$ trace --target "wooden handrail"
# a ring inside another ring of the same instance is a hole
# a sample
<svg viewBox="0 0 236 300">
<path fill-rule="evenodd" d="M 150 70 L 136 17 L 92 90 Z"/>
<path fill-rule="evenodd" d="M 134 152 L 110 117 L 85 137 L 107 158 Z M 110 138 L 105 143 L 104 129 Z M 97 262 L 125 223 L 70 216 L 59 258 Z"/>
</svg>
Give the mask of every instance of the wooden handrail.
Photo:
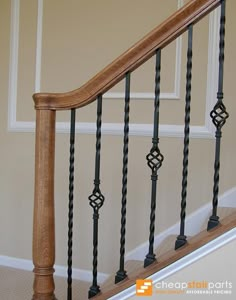
<svg viewBox="0 0 236 300">
<path fill-rule="evenodd" d="M 132 47 L 105 68 L 89 81 L 80 88 L 67 93 L 38 93 L 33 95 L 36 109 L 63 110 L 82 107 L 94 101 L 99 94 L 103 94 L 124 78 L 125 74 L 136 69 L 153 55 L 158 48 L 162 48 L 169 44 L 180 35 L 187 30 L 188 26 L 195 23 L 208 14 L 221 3 L 221 0 L 191 0 L 182 8 L 176 12 L 160 25 L 158 26 Z"/>
</svg>

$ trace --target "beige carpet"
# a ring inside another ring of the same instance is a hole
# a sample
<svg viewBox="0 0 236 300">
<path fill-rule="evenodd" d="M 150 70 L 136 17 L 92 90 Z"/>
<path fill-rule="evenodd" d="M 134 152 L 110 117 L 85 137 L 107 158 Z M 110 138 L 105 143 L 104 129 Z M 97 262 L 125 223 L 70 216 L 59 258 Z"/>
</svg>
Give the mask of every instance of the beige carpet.
<svg viewBox="0 0 236 300">
<path fill-rule="evenodd" d="M 0 267 L 0 300 L 32 300 L 32 294 L 33 276 L 32 272 L 24 271 L 16 269 L 5 267 Z M 91 283 L 74 280 L 73 283 L 73 300 L 83 300 L 88 299 L 87 295 L 90 284 Z M 56 277 L 55 276 L 56 295 L 58 300 L 65 300 L 68 298 L 66 297 L 67 285 L 66 278 Z"/>
</svg>

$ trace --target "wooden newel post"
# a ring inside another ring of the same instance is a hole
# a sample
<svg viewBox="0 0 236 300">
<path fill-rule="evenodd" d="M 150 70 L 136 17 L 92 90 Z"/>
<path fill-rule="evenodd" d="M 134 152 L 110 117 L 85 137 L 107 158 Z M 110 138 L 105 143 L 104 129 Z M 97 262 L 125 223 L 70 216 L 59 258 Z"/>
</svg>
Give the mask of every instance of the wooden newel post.
<svg viewBox="0 0 236 300">
<path fill-rule="evenodd" d="M 36 138 L 35 161 L 35 187 L 34 210 L 33 233 L 33 246 L 34 280 L 34 289 L 33 300 L 55 300 L 54 290 L 55 288 L 53 276 L 54 271 L 55 253 L 55 228 L 54 205 L 54 170 L 55 148 L 55 120 L 56 112 L 51 110 L 36 110 Z"/>
</svg>

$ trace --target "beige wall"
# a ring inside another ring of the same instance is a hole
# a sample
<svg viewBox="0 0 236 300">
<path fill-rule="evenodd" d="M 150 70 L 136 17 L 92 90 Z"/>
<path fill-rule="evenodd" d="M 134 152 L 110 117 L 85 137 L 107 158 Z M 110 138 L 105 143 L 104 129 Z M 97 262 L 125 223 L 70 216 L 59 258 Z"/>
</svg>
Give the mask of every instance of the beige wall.
<svg viewBox="0 0 236 300">
<path fill-rule="evenodd" d="M 43 22 L 41 91 L 65 91 L 78 87 L 175 10 L 177 1 L 156 1 L 110 1 L 106 0 L 98 1 L 55 1 L 44 1 Z M 8 127 L 8 100 L 10 37 L 10 0 L 0 0 L 0 43 L 1 47 L 0 64 L 1 105 L 0 114 L 0 167 L 0 192 L 1 198 L 0 221 L 0 255 L 31 259 L 31 247 L 34 171 L 34 134 L 29 132 L 9 132 Z M 101 261 L 98 266 L 100 271 L 107 272 L 117 268 L 113 262 L 118 262 L 121 185 L 122 136 L 107 136 L 102 136 L 101 187 L 106 199 L 100 214 L 100 249 Z M 76 148 L 76 163 L 79 167 L 76 172 L 75 205 L 75 219 L 74 266 L 84 269 L 90 269 L 92 250 L 92 210 L 89 206 L 87 198 L 93 187 L 95 138 L 91 135 L 77 135 Z M 151 137 L 131 136 L 130 143 L 127 232 L 127 252 L 147 240 L 150 200 L 150 171 L 146 165 L 145 156 L 151 147 Z M 16 120 L 28 122 L 35 119 L 31 96 L 34 91 L 37 1 L 20 0 L 19 57 Z M 158 233 L 178 221 L 180 207 L 182 151 L 183 138 L 164 138 L 160 139 L 160 148 L 165 157 L 158 184 L 157 217 L 156 227 Z M 236 42 L 234 32 L 235 22 L 233 13 L 235 9 L 235 1 L 229 0 L 227 4 L 227 30 L 225 76 L 225 102 L 231 116 L 224 129 L 223 137 L 220 194 L 235 186 L 234 172 L 236 165 L 234 154 L 236 146 L 233 130 L 235 123 L 234 79 Z M 190 147 L 188 205 L 188 214 L 212 199 L 212 186 L 214 150 L 214 141 L 210 139 L 192 139 Z M 56 216 L 57 264 L 66 265 L 66 256 L 68 178 L 68 134 L 58 134 L 56 142 Z M 205 115 L 208 30 L 208 17 L 194 31 L 194 63 L 192 119 L 192 125 L 203 125 Z M 186 56 L 186 34 L 183 39 L 181 74 L 181 100 L 162 100 L 161 105 L 161 123 L 174 125 L 183 123 L 184 113 L 185 74 Z M 175 43 L 163 52 L 162 91 L 166 93 L 174 91 Z M 132 100 L 131 105 L 131 123 L 152 123 L 152 110 L 153 104 L 151 100 Z M 153 64 L 148 63 L 141 73 L 135 74 L 132 83 L 132 90 L 136 92 L 153 92 Z M 104 122 L 123 122 L 123 100 L 104 100 Z M 78 111 L 78 121 L 91 122 L 95 120 L 95 106 L 93 105 Z M 64 121 L 68 120 L 68 113 L 60 112 L 57 120 Z M 113 91 L 120 91 L 120 86 Z"/>
</svg>

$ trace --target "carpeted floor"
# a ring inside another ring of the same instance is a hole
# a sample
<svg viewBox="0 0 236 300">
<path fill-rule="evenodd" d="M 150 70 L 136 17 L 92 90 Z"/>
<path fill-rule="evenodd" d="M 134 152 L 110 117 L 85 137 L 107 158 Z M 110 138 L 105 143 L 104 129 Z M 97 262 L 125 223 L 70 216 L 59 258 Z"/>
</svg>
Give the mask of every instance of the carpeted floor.
<svg viewBox="0 0 236 300">
<path fill-rule="evenodd" d="M 0 300 L 31 300 L 32 298 L 33 275 L 32 272 L 24 271 L 16 269 L 5 267 L 0 267 Z M 73 300 L 84 300 L 89 298 L 87 296 L 89 287 L 91 284 L 87 282 L 77 281 L 73 280 Z M 56 295 L 58 300 L 66 300 L 66 296 L 67 286 L 66 278 L 56 277 L 55 276 Z"/>
</svg>

